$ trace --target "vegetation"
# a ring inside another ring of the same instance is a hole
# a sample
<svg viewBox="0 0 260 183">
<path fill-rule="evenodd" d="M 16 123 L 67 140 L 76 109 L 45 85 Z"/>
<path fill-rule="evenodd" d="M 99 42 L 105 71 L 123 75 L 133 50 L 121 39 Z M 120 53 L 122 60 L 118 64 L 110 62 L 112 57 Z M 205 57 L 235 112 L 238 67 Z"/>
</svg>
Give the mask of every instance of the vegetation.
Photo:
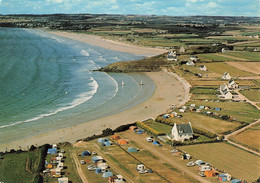
<svg viewBox="0 0 260 183">
<path fill-rule="evenodd" d="M 246 89 L 248 90 L 244 90 L 240 91 L 240 93 L 247 97 L 249 100 L 256 102 L 260 102 L 260 89 Z"/>
<path fill-rule="evenodd" d="M 162 135 L 166 134 L 165 133 L 161 132 L 159 132 L 156 130 L 147 125 L 143 122 L 136 122 L 136 125 L 146 131 L 147 133 L 157 137 L 157 136 Z"/>
</svg>

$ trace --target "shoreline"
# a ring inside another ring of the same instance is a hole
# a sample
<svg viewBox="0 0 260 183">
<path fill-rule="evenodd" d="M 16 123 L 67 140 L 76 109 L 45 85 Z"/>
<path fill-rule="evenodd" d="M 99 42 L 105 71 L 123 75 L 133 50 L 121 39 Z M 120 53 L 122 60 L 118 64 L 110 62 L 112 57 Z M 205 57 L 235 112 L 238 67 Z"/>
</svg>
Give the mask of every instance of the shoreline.
<svg viewBox="0 0 260 183">
<path fill-rule="evenodd" d="M 20 145 L 23 150 L 25 150 L 32 145 L 39 146 L 48 143 L 52 143 L 67 142 L 74 143 L 78 140 L 96 134 L 100 134 L 104 129 L 109 128 L 114 129 L 120 125 L 132 123 L 138 121 L 142 121 L 146 119 L 155 117 L 168 111 L 171 104 L 175 104 L 179 106 L 186 102 L 189 98 L 189 90 L 190 88 L 188 82 L 181 78 L 177 75 L 173 73 L 164 70 L 160 72 L 150 72 L 145 74 L 152 79 L 156 87 L 156 88 L 152 96 L 142 103 L 128 109 L 122 112 L 115 114 L 69 127 L 60 129 L 37 135 L 27 138 L 11 142 L 7 144 L 1 144 L 0 151 L 8 150 L 13 149 L 19 149 Z"/>
<path fill-rule="evenodd" d="M 168 50 L 156 48 L 145 47 L 137 46 L 125 43 L 112 40 L 104 38 L 100 36 L 86 34 L 80 33 L 75 33 L 60 31 L 49 31 L 44 30 L 45 32 L 58 36 L 64 37 L 78 41 L 95 46 L 101 47 L 106 49 L 111 50 L 122 52 L 131 53 L 140 56 L 150 57 L 168 52 Z"/>
</svg>

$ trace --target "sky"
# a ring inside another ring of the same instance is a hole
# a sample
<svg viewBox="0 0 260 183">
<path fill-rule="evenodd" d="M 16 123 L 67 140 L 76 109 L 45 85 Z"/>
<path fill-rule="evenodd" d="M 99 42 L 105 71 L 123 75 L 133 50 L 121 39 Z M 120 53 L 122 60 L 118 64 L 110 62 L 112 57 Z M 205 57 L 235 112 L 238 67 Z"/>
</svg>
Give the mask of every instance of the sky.
<svg viewBox="0 0 260 183">
<path fill-rule="evenodd" d="M 181 16 L 199 15 L 218 16 L 255 16 L 260 17 L 260 0 L 0 0 L 0 14 L 53 14 L 57 13 L 76 14 L 82 13 L 103 14 L 127 14 L 150 15 L 158 15 Z"/>
</svg>

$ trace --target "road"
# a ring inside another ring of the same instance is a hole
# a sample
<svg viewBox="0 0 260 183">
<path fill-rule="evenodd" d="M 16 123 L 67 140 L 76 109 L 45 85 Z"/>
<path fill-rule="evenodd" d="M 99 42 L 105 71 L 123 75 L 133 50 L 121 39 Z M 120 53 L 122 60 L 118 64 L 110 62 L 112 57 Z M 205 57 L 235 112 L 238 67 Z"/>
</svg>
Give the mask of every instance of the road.
<svg viewBox="0 0 260 183">
<path fill-rule="evenodd" d="M 80 163 L 75 153 L 76 152 L 72 152 L 71 154 L 73 159 L 74 159 L 74 163 L 75 161 L 77 171 L 83 183 L 88 183 L 88 181 L 85 176 L 83 172 L 82 171 Z"/>
</svg>

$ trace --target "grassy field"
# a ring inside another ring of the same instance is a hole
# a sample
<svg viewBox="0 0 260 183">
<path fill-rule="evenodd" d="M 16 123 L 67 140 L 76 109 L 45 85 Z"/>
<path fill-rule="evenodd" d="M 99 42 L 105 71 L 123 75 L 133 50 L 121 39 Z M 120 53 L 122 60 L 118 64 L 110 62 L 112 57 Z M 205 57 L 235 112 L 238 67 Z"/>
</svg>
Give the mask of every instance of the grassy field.
<svg viewBox="0 0 260 183">
<path fill-rule="evenodd" d="M 196 55 L 200 58 L 201 61 L 232 61 L 235 59 L 225 57 L 223 56 L 216 55 L 215 53 L 208 53 L 206 54 L 200 54 Z"/>
<path fill-rule="evenodd" d="M 168 125 L 163 124 L 155 122 L 154 120 L 148 120 L 144 122 L 146 125 L 158 131 L 158 132 L 162 132 L 166 134 L 170 134 L 171 132 L 172 127 L 171 127 Z"/>
<path fill-rule="evenodd" d="M 35 176 L 37 172 L 36 172 L 40 158 L 40 152 L 38 149 L 31 152 L 27 152 L 17 153 L 7 154 L 2 157 L 5 159 L 0 159 L 0 180 L 1 182 L 12 183 L 18 183 L 16 182 L 23 183 L 28 183 L 33 182 Z"/>
<path fill-rule="evenodd" d="M 62 175 L 69 178 L 70 181 L 74 183 L 75 182 L 80 183 L 82 182 L 77 172 L 75 163 L 71 155 L 73 148 L 71 145 L 63 145 L 59 146 L 60 149 L 64 149 L 65 150 L 63 164 L 64 162 L 64 167 L 65 167 L 62 171 Z M 55 183 L 57 182 L 57 178 L 55 178 L 48 176 L 44 176 L 44 181 L 47 182 L 51 183 Z M 46 159 L 49 163 L 51 158 L 51 157 L 55 157 L 57 155 L 47 155 Z"/>
<path fill-rule="evenodd" d="M 228 52 L 224 54 L 229 55 L 239 57 L 250 60 L 251 61 L 259 61 L 260 55 L 260 53 L 258 52 L 254 52 L 238 51 L 231 51 L 233 52 Z"/>
<path fill-rule="evenodd" d="M 227 83 L 227 81 L 215 80 L 192 80 L 191 82 L 190 80 L 190 84 L 193 86 L 210 87 L 218 87 L 223 84 L 226 83 Z M 234 80 L 239 83 L 240 86 L 251 86 L 256 84 L 251 80 Z"/>
<path fill-rule="evenodd" d="M 247 97 L 249 100 L 256 102 L 260 102 L 260 90 L 258 89 L 250 89 L 246 90 L 240 91 L 240 93 Z"/>
<path fill-rule="evenodd" d="M 215 143 L 211 144 L 205 144 L 197 145 L 183 146 L 178 148 L 189 153 L 194 157 L 198 159 L 202 159 L 203 161 L 208 162 L 212 164 L 220 170 L 225 170 L 233 176 L 237 178 L 248 180 L 250 182 L 254 181 L 259 177 L 260 165 L 260 158 L 257 156 L 249 153 L 245 151 L 224 143 Z"/>
<path fill-rule="evenodd" d="M 197 106 L 201 105 L 213 107 L 217 107 L 221 108 L 221 111 L 217 111 L 218 114 L 227 115 L 229 115 L 235 118 L 239 121 L 247 122 L 249 123 L 253 122 L 257 119 L 260 118 L 260 114 L 258 110 L 255 107 L 248 103 L 236 102 L 219 102 L 201 101 L 191 101 L 186 104 L 189 105 L 192 103 L 196 104 Z"/>
<path fill-rule="evenodd" d="M 260 151 L 260 140 L 259 142 L 260 136 L 260 125 L 259 123 L 253 126 L 241 133 L 231 138 L 237 142 L 239 142 L 253 148 L 254 149 L 256 149 Z"/>
<path fill-rule="evenodd" d="M 229 72 L 229 73 L 232 77 L 245 76 L 251 76 L 255 75 L 255 74 L 241 70 L 238 69 L 223 62 L 219 62 L 217 63 L 207 63 L 205 64 L 209 71 L 217 73 L 223 75 L 224 72 Z"/>
</svg>

